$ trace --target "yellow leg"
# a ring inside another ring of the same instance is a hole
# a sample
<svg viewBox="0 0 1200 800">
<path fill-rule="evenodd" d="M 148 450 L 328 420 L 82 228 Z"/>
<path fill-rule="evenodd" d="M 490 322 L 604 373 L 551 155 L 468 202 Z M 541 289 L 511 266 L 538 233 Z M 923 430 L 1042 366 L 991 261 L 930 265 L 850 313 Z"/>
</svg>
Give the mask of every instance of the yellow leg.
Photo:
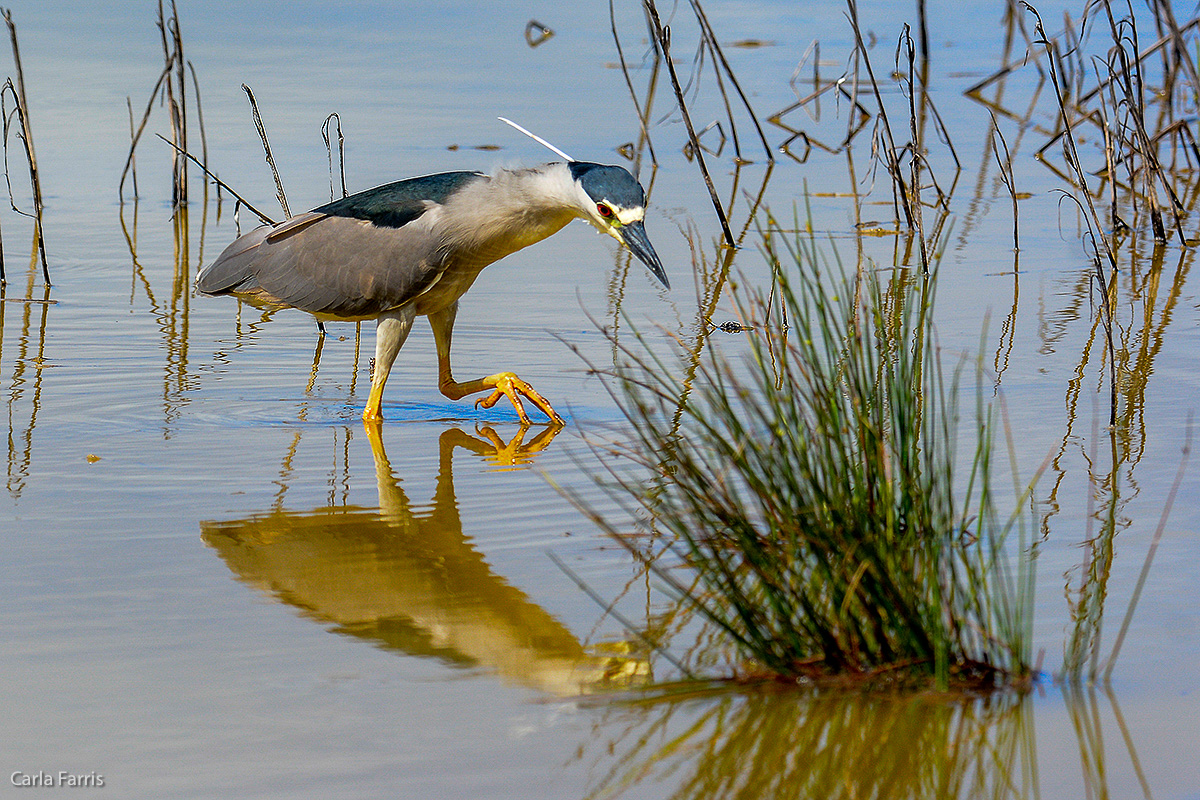
<svg viewBox="0 0 1200 800">
<path fill-rule="evenodd" d="M 437 348 L 439 371 L 439 389 L 448 399 L 457 400 L 469 395 L 487 391 L 492 393 L 476 402 L 476 407 L 491 408 L 503 397 L 507 397 L 512 403 L 523 425 L 531 425 L 521 398 L 525 398 L 547 415 L 553 424 L 560 426 L 566 424 L 548 402 L 527 383 L 511 372 L 502 372 L 482 378 L 462 383 L 453 380 L 450 362 L 450 350 L 453 326 L 457 310 L 457 303 L 445 309 L 428 315 Z"/>
<path fill-rule="evenodd" d="M 375 364 L 372 376 L 372 385 L 363 416 L 364 421 L 382 421 L 381 406 L 383 391 L 391 369 L 397 355 L 408 335 L 415 315 L 415 310 L 409 305 L 394 312 L 390 312 L 380 317 L 377 322 Z"/>
</svg>

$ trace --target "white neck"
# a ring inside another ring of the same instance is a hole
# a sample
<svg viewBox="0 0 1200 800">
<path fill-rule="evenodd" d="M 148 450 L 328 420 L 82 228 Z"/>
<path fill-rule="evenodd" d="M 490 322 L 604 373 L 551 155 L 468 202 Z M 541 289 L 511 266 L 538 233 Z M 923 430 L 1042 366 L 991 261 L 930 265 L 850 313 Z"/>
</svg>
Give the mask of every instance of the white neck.
<svg viewBox="0 0 1200 800">
<path fill-rule="evenodd" d="M 578 188 L 567 165 L 558 162 L 527 169 L 500 169 L 487 178 L 467 186 L 447 203 L 442 222 L 456 251 L 473 253 L 486 264 L 549 237 L 577 217 L 582 217 Z"/>
</svg>

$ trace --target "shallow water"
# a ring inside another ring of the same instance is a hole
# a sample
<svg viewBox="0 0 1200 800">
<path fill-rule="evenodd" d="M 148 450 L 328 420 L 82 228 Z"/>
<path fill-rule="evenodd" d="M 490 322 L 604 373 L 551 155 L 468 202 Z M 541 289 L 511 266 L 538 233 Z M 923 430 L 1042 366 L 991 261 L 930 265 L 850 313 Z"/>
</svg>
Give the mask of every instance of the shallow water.
<svg viewBox="0 0 1200 800">
<path fill-rule="evenodd" d="M 620 413 L 583 360 L 611 365 L 611 347 L 589 319 L 692 337 L 698 313 L 686 227 L 694 224 L 710 258 L 719 230 L 667 93 L 657 95 L 650 234 L 675 286 L 670 292 L 581 223 L 484 271 L 460 310 L 453 361 L 460 378 L 514 368 L 569 418 L 566 431 L 521 430 L 511 410 L 448 402 L 437 391 L 432 336 L 419 320 L 387 387 L 382 435 L 374 442 L 359 420 L 369 384 L 370 326 L 332 323 L 319 351 L 314 322 L 298 312 L 271 315 L 191 292 L 196 271 L 237 235 L 232 202 L 203 201 L 197 173 L 187 214 L 172 219 L 167 145 L 148 140 L 137 152 L 138 202 L 117 199 L 132 106 L 139 115 L 162 65 L 153 10 L 42 2 L 14 8 L 46 201 L 46 240 L 54 286 L 47 295 L 28 264 L 28 220 L 0 214 L 9 282 L 1 306 L 0 377 L 8 423 L 0 569 L 0 675 L 7 690 L 0 796 L 24 796 L 13 776 L 102 775 L 106 791 L 120 797 L 464 796 L 487 797 L 945 796 L 1200 797 L 1200 628 L 1194 583 L 1200 503 L 1195 467 L 1185 472 L 1109 688 L 1065 690 L 1048 680 L 1025 699 L 888 698 L 707 688 L 650 702 L 628 689 L 672 670 L 642 654 L 549 554 L 632 621 L 647 626 L 667 607 L 642 573 L 554 488 L 567 486 L 604 511 L 614 506 L 591 482 L 599 464 L 579 435 L 619 425 Z M 1009 199 L 991 167 L 986 110 L 961 92 L 1001 62 L 1003 9 L 979 2 L 954 13 L 986 24 L 933 19 L 930 84 L 965 167 L 952 199 L 953 225 L 939 271 L 938 328 L 947 352 L 980 351 L 1002 390 L 1022 476 L 1051 460 L 1036 495 L 1044 527 L 1035 636 L 1048 675 L 1059 669 L 1071 623 L 1066 592 L 1077 585 L 1116 473 L 1117 513 L 1105 632 L 1119 628 L 1175 477 L 1199 388 L 1197 298 L 1188 281 L 1193 254 L 1171 243 L 1157 257 L 1143 236 L 1121 277 L 1122 410 L 1131 422 L 1111 436 L 1079 222 L 1053 191 L 1064 183 L 1031 157 L 1044 108 L 1025 126 L 1004 118 L 1022 199 L 1020 273 L 1014 276 Z M 545 150 L 494 120 L 501 114 L 529 126 L 576 157 L 624 163 L 615 150 L 638 135 L 603 4 L 568 11 L 520 6 L 233 4 L 198 2 L 180 6 L 185 48 L 200 81 L 210 163 L 225 180 L 272 214 L 275 192 L 240 84 L 254 87 L 293 211 L 329 200 L 329 170 L 319 128 L 330 111 L 342 116 L 350 190 L 425 172 L 546 161 Z M 855 222 L 893 219 L 882 175 L 865 205 L 855 206 L 843 154 L 765 167 L 751 132 L 739 130 L 748 164 L 735 173 L 729 146 L 708 162 L 740 225 L 758 192 L 782 219 L 806 201 L 816 230 L 847 260 L 861 253 L 883 267 L 904 259 L 901 237 L 856 235 Z M 760 42 L 725 51 L 762 117 L 797 99 L 788 80 L 813 38 L 822 39 L 822 71 L 838 73 L 851 41 L 840 7 L 763 2 L 706 8 L 725 42 Z M 881 69 L 889 69 L 902 6 L 863 9 Z M 625 58 L 640 65 L 646 45 L 634 6 L 619 14 Z M 749 283 L 766 275 L 751 229 L 736 263 Z M 1025 108 L 1039 89 L 1027 70 L 1004 87 L 1012 107 Z M 701 127 L 720 113 L 705 82 L 693 108 Z M 685 66 L 695 37 L 680 10 L 674 33 Z M 533 49 L 522 34 L 533 17 L 557 34 Z M 746 337 L 715 333 L 711 345 L 737 354 Z M 856 144 L 857 180 L 869 183 L 866 139 Z M 18 205 L 28 205 L 15 152 L 9 153 Z M 709 321 L 737 319 L 724 296 Z M 169 132 L 160 108 L 147 130 Z"/>
</svg>

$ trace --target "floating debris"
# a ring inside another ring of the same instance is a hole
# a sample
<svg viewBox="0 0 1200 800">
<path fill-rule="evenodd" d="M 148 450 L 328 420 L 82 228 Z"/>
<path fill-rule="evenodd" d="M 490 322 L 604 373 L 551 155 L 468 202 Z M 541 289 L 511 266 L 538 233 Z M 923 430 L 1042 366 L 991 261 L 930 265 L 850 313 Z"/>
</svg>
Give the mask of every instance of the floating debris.
<svg viewBox="0 0 1200 800">
<path fill-rule="evenodd" d="M 747 49 L 776 46 L 778 42 L 771 40 L 762 40 L 750 38 L 727 43 L 724 47 L 735 48 L 749 48 Z"/>
<path fill-rule="evenodd" d="M 713 323 L 710 319 L 705 322 L 715 330 L 719 330 L 731 334 L 747 332 L 754 330 L 754 326 L 745 325 L 739 322 L 731 320 L 719 324 Z"/>
<path fill-rule="evenodd" d="M 532 48 L 536 48 L 553 36 L 555 32 L 550 28 L 535 20 L 531 19 L 526 26 L 524 34 L 528 45 Z"/>
</svg>

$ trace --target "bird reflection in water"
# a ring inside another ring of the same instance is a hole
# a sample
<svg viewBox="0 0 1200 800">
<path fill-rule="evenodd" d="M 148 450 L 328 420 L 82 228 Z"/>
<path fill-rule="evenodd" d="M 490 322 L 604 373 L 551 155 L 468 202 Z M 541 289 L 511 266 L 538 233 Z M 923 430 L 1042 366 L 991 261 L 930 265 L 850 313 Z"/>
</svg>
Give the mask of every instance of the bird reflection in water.
<svg viewBox="0 0 1200 800">
<path fill-rule="evenodd" d="M 526 427 L 507 444 L 492 429 L 480 429 L 481 438 L 452 427 L 439 436 L 439 467 L 432 505 L 415 510 L 399 484 L 386 455 L 379 425 L 367 425 L 378 485 L 379 509 L 339 505 L 300 512 L 278 510 L 238 520 L 201 522 L 202 540 L 220 555 L 237 579 L 301 611 L 304 616 L 329 625 L 334 632 L 365 639 L 383 648 L 411 655 L 436 657 L 451 665 L 481 668 L 509 680 L 558 695 L 567 696 L 637 683 L 648 677 L 647 661 L 622 653 L 619 646 L 604 654 L 590 652 L 567 627 L 496 573 L 464 533 L 453 482 L 452 455 L 460 447 L 507 468 L 527 462 L 548 445 L 561 428 L 550 424 L 526 444 Z"/>
</svg>

